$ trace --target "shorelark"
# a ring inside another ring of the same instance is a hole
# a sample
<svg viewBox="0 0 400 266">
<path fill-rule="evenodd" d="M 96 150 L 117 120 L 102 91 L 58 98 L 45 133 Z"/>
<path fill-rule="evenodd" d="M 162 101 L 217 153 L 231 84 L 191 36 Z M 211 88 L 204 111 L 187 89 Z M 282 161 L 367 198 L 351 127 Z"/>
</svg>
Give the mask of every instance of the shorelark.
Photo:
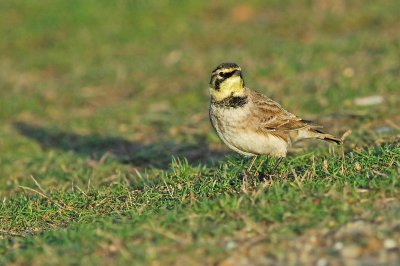
<svg viewBox="0 0 400 266">
<path fill-rule="evenodd" d="M 286 156 L 288 148 L 291 144 L 299 140 L 306 139 L 319 139 L 338 144 L 343 143 L 340 139 L 320 131 L 321 126 L 315 124 L 308 120 L 305 120 L 285 110 L 276 102 L 261 94 L 246 87 L 243 78 L 241 69 L 236 63 L 222 63 L 212 71 L 211 79 L 209 86 L 211 98 L 209 113 L 211 122 L 219 137 L 228 147 L 242 155 L 254 157 L 247 170 L 247 174 L 250 171 L 258 155 L 269 155 L 279 158 L 274 170 L 280 162 Z"/>
</svg>

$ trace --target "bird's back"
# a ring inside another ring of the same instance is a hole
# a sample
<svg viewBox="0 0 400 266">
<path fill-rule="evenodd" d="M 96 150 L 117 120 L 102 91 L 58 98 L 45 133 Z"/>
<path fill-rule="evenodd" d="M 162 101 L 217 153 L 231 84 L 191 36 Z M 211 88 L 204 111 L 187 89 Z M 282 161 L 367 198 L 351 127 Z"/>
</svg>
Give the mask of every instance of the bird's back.
<svg viewBox="0 0 400 266">
<path fill-rule="evenodd" d="M 320 139 L 340 144 L 341 140 L 333 136 L 320 131 L 321 126 L 309 120 L 305 120 L 285 110 L 281 105 L 262 94 L 251 90 L 250 89 L 248 95 L 249 95 L 254 105 L 252 117 L 254 119 L 259 131 L 279 137 L 283 139 L 290 144 L 299 140 L 313 138 Z"/>
</svg>

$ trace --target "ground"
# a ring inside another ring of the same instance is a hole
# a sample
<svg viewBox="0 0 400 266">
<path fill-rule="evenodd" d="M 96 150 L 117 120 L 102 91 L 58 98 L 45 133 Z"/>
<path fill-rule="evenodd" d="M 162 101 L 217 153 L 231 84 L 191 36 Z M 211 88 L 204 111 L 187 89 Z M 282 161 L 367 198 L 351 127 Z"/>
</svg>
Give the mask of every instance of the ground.
<svg viewBox="0 0 400 266">
<path fill-rule="evenodd" d="M 18 1 L 0 2 L 0 265 L 59 265 L 74 264 L 97 265 L 253 265 L 398 265 L 400 261 L 400 147 L 399 142 L 400 114 L 400 23 L 397 1 L 302 1 L 185 1 L 178 4 L 172 1 Z M 211 70 L 223 61 L 234 61 L 242 67 L 247 85 L 278 101 L 291 112 L 324 125 L 325 130 L 345 139 L 344 146 L 338 147 L 314 141 L 298 143 L 275 172 L 270 172 L 276 160 L 262 156 L 257 162 L 259 176 L 244 183 L 241 176 L 250 161 L 232 153 L 219 141 L 208 121 L 208 83 Z"/>
</svg>

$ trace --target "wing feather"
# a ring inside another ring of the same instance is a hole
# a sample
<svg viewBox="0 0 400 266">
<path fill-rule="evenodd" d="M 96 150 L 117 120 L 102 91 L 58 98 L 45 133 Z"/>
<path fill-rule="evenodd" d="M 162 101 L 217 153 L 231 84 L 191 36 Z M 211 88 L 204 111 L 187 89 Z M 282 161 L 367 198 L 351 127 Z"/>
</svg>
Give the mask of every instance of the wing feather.
<svg viewBox="0 0 400 266">
<path fill-rule="evenodd" d="M 276 102 L 268 98 L 262 94 L 257 92 L 251 91 L 250 96 L 251 94 L 252 101 L 256 108 L 254 108 L 255 112 L 253 115 L 257 118 L 259 130 L 264 131 L 293 131 L 306 128 L 316 128 L 320 126 L 314 125 L 310 121 L 301 119 L 301 118 L 287 111 L 283 108 Z"/>
</svg>

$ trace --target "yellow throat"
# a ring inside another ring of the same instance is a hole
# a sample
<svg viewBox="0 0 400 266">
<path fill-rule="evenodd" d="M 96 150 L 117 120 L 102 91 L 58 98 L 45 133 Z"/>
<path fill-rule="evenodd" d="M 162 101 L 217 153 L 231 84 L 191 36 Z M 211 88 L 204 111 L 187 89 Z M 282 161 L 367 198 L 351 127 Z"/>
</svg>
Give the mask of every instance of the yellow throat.
<svg viewBox="0 0 400 266">
<path fill-rule="evenodd" d="M 219 86 L 219 90 L 218 90 L 214 88 L 210 88 L 210 94 L 215 101 L 221 101 L 229 97 L 241 97 L 245 96 L 245 89 L 242 78 L 239 76 L 233 76 L 223 81 Z"/>
</svg>

